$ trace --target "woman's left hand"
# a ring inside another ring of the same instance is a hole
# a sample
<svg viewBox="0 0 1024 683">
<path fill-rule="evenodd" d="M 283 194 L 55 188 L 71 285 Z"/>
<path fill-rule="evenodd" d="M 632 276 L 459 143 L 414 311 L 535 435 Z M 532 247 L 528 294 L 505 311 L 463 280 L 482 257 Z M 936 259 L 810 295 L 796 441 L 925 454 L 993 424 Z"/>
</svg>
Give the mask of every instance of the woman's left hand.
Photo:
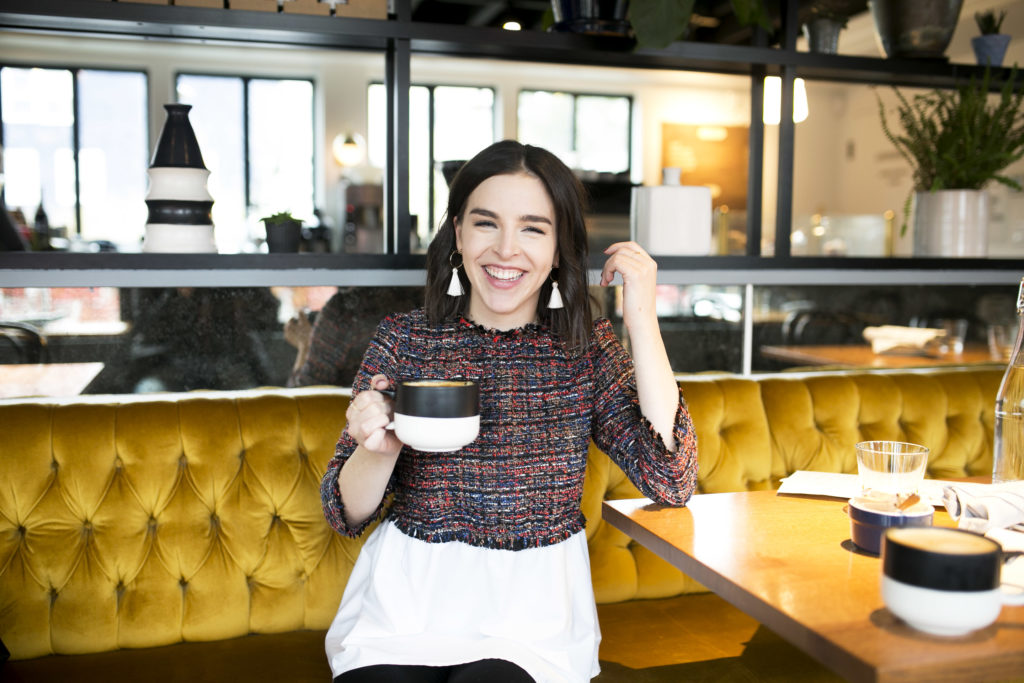
<svg viewBox="0 0 1024 683">
<path fill-rule="evenodd" d="M 623 319 L 627 329 L 631 329 L 636 325 L 657 324 L 655 301 L 657 278 L 657 262 L 639 245 L 632 241 L 614 243 L 603 251 L 609 256 L 602 270 L 600 285 L 605 286 L 611 284 L 617 272 L 621 277 L 623 282 Z"/>
</svg>

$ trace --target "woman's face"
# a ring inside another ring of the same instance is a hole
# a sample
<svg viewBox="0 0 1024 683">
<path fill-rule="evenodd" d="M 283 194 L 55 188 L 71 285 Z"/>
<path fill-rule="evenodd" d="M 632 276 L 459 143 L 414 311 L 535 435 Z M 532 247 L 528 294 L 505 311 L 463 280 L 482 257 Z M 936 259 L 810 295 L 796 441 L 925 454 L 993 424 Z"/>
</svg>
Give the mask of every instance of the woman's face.
<svg viewBox="0 0 1024 683">
<path fill-rule="evenodd" d="M 536 177 L 523 173 L 492 176 L 478 185 L 470 195 L 461 218 L 455 221 L 456 244 L 462 255 L 465 272 L 471 284 L 471 295 L 468 312 L 473 322 L 489 328 L 503 330 L 513 329 L 535 321 L 540 290 L 556 262 L 557 244 L 554 206 L 542 182 Z"/>
</svg>

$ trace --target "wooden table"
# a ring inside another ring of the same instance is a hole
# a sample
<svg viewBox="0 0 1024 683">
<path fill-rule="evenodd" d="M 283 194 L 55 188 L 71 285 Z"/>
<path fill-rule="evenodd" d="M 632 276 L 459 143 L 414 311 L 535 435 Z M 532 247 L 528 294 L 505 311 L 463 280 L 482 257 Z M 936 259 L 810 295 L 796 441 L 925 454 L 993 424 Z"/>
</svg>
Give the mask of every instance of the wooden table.
<svg viewBox="0 0 1024 683">
<path fill-rule="evenodd" d="M 849 345 L 763 346 L 759 350 L 764 357 L 798 365 L 816 366 L 829 365 L 857 367 L 890 368 L 948 366 L 982 364 L 1006 365 L 1006 361 L 993 358 L 985 345 L 966 345 L 962 353 L 937 355 L 877 354 L 872 351 L 870 345 L 864 344 Z"/>
<path fill-rule="evenodd" d="M 40 396 L 53 397 L 71 396 L 80 394 L 88 385 L 104 368 L 104 363 L 100 362 L 82 363 L 20 364 L 0 364 L 0 398 L 6 398 Z"/>
<path fill-rule="evenodd" d="M 1004 607 L 998 621 L 988 628 L 962 637 L 935 637 L 915 631 L 891 615 L 884 607 L 880 593 L 880 559 L 857 551 L 850 541 L 849 522 L 841 500 L 779 495 L 772 491 L 695 495 L 686 508 L 662 508 L 645 499 L 606 501 L 603 505 L 603 519 L 852 682 L 884 682 L 961 681 L 1003 679 L 1024 675 L 1024 607 Z M 936 524 L 954 525 L 944 510 L 936 510 Z"/>
</svg>

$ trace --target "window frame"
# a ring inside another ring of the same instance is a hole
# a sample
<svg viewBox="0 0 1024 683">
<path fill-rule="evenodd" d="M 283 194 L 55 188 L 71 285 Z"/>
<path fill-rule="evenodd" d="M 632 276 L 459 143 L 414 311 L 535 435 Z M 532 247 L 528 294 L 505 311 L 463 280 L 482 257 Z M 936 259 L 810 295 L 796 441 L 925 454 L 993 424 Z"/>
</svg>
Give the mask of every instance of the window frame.
<svg viewBox="0 0 1024 683">
<path fill-rule="evenodd" d="M 11 61 L 0 61 L 0 70 L 5 68 L 22 69 L 62 70 L 70 72 L 72 77 L 72 112 L 73 118 L 71 128 L 72 157 L 74 172 L 74 236 L 82 236 L 82 210 L 80 156 L 81 134 L 81 103 L 79 79 L 80 72 L 87 71 L 138 74 L 144 78 L 145 99 L 143 103 L 143 111 L 145 118 L 146 152 L 147 165 L 154 143 L 151 132 L 152 120 L 150 108 L 152 97 L 151 75 L 147 69 L 118 66 L 84 66 L 63 64 L 47 64 Z M 4 122 L 0 113 L 0 146 L 6 148 Z M 46 211 L 46 195 L 42 195 L 41 202 Z M 2 87 L 0 87 L 0 103 L 3 97 Z M 52 207 L 46 213 L 53 215 Z M 48 196 L 53 197 L 52 191 Z"/>
<path fill-rule="evenodd" d="M 428 110 L 427 115 L 428 138 L 427 142 L 428 156 L 428 182 L 427 186 L 428 198 L 427 208 L 429 221 L 433 221 L 436 212 L 435 201 L 436 181 L 435 172 L 435 166 L 438 161 L 435 157 L 435 88 L 463 88 L 477 90 L 489 90 L 492 94 L 491 120 L 492 136 L 492 142 L 498 140 L 498 120 L 497 111 L 499 99 L 499 88 L 492 85 L 472 85 L 464 83 L 429 82 L 410 82 L 409 89 L 420 87 L 426 89 L 428 98 Z M 367 86 L 367 100 L 369 104 L 369 89 L 373 86 L 387 87 L 383 80 L 372 80 Z M 429 232 L 433 232 L 432 225 Z"/>
<path fill-rule="evenodd" d="M 626 139 L 627 167 L 618 171 L 599 171 L 620 174 L 625 174 L 631 177 L 633 172 L 634 158 L 634 96 L 630 94 L 599 92 L 590 92 L 559 90 L 554 90 L 543 88 L 520 88 L 516 95 L 516 112 L 518 113 L 520 98 L 523 93 L 543 93 L 567 95 L 572 98 L 572 129 L 571 151 L 578 152 L 576 145 L 579 110 L 578 102 L 581 97 L 597 97 L 622 99 L 628 103 L 628 111 L 626 129 Z M 516 123 L 516 136 L 518 140 L 521 136 L 520 132 L 519 119 L 517 114 Z M 582 170 L 593 170 L 591 169 L 578 169 Z"/>
<path fill-rule="evenodd" d="M 310 128 L 312 135 L 312 153 L 310 176 L 312 192 L 311 201 L 314 208 L 319 207 L 318 203 L 322 198 L 318 196 L 317 170 L 321 162 L 321 154 L 317 131 L 317 110 L 318 80 L 311 76 L 276 76 L 215 72 L 198 72 L 186 70 L 174 70 L 173 75 L 173 83 L 175 102 L 186 104 L 180 101 L 177 95 L 181 76 L 217 78 L 230 78 L 240 80 L 243 87 L 242 107 L 243 173 L 243 196 L 246 214 L 242 221 L 249 222 L 254 207 L 251 196 L 251 154 L 249 117 L 250 107 L 250 82 L 255 81 L 305 81 L 310 83 L 312 89 L 310 106 L 311 112 Z"/>
</svg>

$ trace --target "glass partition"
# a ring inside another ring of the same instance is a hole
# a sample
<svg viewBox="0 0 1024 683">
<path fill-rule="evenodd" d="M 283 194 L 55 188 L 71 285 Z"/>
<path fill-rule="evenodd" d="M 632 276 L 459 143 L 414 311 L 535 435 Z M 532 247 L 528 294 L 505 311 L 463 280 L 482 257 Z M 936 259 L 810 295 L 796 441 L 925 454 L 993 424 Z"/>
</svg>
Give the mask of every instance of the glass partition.
<svg viewBox="0 0 1024 683">
<path fill-rule="evenodd" d="M 421 287 L 273 287 L 257 288 L 27 288 L 0 289 L 0 397 L 243 389 L 266 386 L 349 385 L 380 318 L 423 305 Z M 657 308 L 663 337 L 674 371 L 681 374 L 711 372 L 743 373 L 745 349 L 750 347 L 752 372 L 846 368 L 926 367 L 937 365 L 1005 364 L 1005 326 L 1015 329 L 1016 286 L 913 286 L 753 287 L 752 320 L 746 320 L 745 288 L 740 286 L 662 285 L 657 290 Z M 965 330 L 963 351 L 953 351 L 939 343 L 871 349 L 864 330 L 892 325 L 942 335 L 947 321 L 960 321 Z M 595 313 L 609 318 L 627 349 L 630 343 L 622 321 L 621 287 L 591 287 Z M 4 378 L 9 368 L 25 368 L 58 380 L 55 386 L 34 386 Z"/>
</svg>

